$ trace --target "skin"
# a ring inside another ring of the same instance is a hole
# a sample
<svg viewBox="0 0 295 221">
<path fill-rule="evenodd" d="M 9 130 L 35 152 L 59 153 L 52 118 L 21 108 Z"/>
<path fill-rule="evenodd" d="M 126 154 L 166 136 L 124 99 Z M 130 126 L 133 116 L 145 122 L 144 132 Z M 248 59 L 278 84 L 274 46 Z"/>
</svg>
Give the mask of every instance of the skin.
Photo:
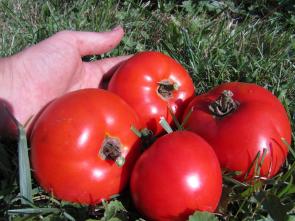
<svg viewBox="0 0 295 221">
<path fill-rule="evenodd" d="M 15 117 L 21 124 L 25 124 L 31 118 L 37 114 L 44 106 L 54 99 L 68 92 L 84 88 L 97 88 L 105 76 L 111 72 L 116 66 L 130 56 L 124 56 L 104 59 L 93 62 L 83 62 L 81 58 L 86 55 L 94 55 L 106 53 L 116 47 L 122 39 L 124 32 L 120 25 L 111 31 L 98 33 L 94 32 L 62 31 L 35 45 L 27 48 L 13 56 L 0 59 L 0 106 L 6 105 Z M 0 109 L 0 121 L 7 117 Z"/>
<path fill-rule="evenodd" d="M 130 184 L 132 197 L 136 207 L 148 220 L 167 221 L 184 221 L 196 210 L 213 212 L 216 208 L 220 199 L 222 188 L 222 181 L 221 172 L 218 160 L 211 146 L 203 139 L 192 132 L 184 131 L 178 131 L 161 137 L 149 148 L 143 153 L 137 162 L 132 173 Z"/>
</svg>

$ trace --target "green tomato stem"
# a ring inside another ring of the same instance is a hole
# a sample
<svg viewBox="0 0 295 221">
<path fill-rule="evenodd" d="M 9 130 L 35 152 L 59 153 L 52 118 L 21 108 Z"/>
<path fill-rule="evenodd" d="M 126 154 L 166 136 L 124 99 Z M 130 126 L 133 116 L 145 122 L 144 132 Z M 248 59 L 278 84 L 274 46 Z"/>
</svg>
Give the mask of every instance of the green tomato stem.
<svg viewBox="0 0 295 221">
<path fill-rule="evenodd" d="M 131 128 L 130 128 L 133 133 L 140 138 L 142 137 L 142 133 L 133 125 L 132 124 Z"/>
</svg>

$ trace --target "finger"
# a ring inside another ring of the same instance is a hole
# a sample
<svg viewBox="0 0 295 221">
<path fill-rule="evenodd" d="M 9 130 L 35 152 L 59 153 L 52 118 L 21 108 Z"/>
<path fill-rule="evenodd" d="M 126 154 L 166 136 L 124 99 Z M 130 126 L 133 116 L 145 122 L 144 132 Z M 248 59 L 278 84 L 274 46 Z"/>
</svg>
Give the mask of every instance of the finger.
<svg viewBox="0 0 295 221">
<path fill-rule="evenodd" d="M 86 75 L 90 75 L 97 74 L 99 71 L 103 78 L 110 78 L 113 73 L 118 67 L 120 65 L 125 61 L 131 57 L 132 57 L 132 55 L 129 55 L 125 56 L 121 56 L 109 58 L 107 58 L 100 60 L 92 62 L 84 62 L 86 73 Z"/>
<path fill-rule="evenodd" d="M 100 54 L 106 53 L 116 47 L 120 42 L 124 34 L 124 30 L 120 25 L 112 30 L 107 32 L 91 32 L 69 31 L 63 31 L 61 32 L 56 35 L 62 38 L 72 44 L 78 49 L 81 56 Z"/>
<path fill-rule="evenodd" d="M 129 56 L 121 56 L 110 58 L 108 58 L 93 62 L 84 62 L 85 70 L 85 75 L 89 76 L 88 77 L 87 79 L 96 79 L 96 81 L 99 87 L 102 88 L 106 89 L 109 81 L 111 77 L 114 73 L 117 68 L 125 61 L 131 57 L 131 55 L 127 55 Z"/>
<path fill-rule="evenodd" d="M 104 74 L 104 77 L 111 77 L 112 72 L 118 68 L 123 62 L 129 59 L 133 55 L 128 55 L 126 56 L 121 56 L 110 58 L 103 59 L 96 62 L 93 62 L 93 65 L 100 67 L 100 68 Z"/>
</svg>

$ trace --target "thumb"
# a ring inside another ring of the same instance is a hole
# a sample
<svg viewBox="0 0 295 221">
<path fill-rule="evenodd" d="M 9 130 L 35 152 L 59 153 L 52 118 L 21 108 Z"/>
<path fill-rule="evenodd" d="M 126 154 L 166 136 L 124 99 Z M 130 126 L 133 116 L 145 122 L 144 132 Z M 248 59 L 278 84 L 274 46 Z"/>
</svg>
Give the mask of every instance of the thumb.
<svg viewBox="0 0 295 221">
<path fill-rule="evenodd" d="M 85 75 L 93 75 L 94 73 L 96 74 L 98 73 L 98 71 L 102 78 L 106 79 L 111 78 L 112 75 L 117 68 L 125 61 L 131 57 L 133 56 L 131 55 L 124 55 L 126 56 L 122 56 L 107 58 L 100 60 L 92 62 L 84 62 L 85 72 L 86 72 Z"/>
<path fill-rule="evenodd" d="M 125 55 L 123 56 L 119 56 L 115 57 L 107 58 L 100 60 L 99 60 L 95 62 L 87 63 L 90 65 L 91 65 L 96 68 L 99 68 L 102 72 L 104 76 L 104 78 L 110 78 L 113 72 L 125 61 L 129 59 L 133 55 Z"/>
<path fill-rule="evenodd" d="M 106 53 L 116 47 L 120 42 L 124 34 L 124 30 L 121 26 L 117 26 L 117 27 L 111 30 L 112 31 L 102 32 L 92 32 L 70 31 L 63 31 L 58 33 L 56 37 L 58 37 L 68 42 L 74 46 L 76 48 L 77 48 L 81 56 L 100 54 Z"/>
</svg>

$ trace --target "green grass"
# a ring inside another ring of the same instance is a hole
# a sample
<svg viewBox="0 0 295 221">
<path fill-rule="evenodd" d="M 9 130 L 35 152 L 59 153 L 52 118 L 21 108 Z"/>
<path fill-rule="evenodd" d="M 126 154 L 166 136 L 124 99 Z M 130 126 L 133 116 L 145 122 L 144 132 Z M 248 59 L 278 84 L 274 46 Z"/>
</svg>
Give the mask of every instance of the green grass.
<svg viewBox="0 0 295 221">
<path fill-rule="evenodd" d="M 110 29 L 118 24 L 123 25 L 126 33 L 122 42 L 116 49 L 109 53 L 95 58 L 114 56 L 133 53 L 145 50 L 158 50 L 168 54 L 180 62 L 190 73 L 196 86 L 196 93 L 200 94 L 223 82 L 234 81 L 240 81 L 256 83 L 268 89 L 280 98 L 289 114 L 293 129 L 293 142 L 290 148 L 294 148 L 295 92 L 295 11 L 292 1 L 239 1 L 235 4 L 231 1 L 218 1 L 191 3 L 194 1 L 160 1 L 153 3 L 146 1 L 121 1 L 109 0 L 101 1 L 91 0 L 63 1 L 53 0 L 49 1 L 7 0 L 0 0 L 0 56 L 8 56 L 17 52 L 28 46 L 36 43 L 62 29 L 97 31 L 102 31 Z M 294 176 L 295 164 L 295 155 L 290 153 L 288 159 L 281 172 L 273 179 L 266 182 L 259 182 L 254 186 L 246 186 L 240 183 L 232 183 L 231 179 L 225 180 L 224 196 L 217 217 L 221 220 L 295 220 L 294 198 L 295 194 Z M 7 210 L 21 208 L 20 201 L 16 198 L 18 191 L 16 154 L 1 143 L 0 150 L 0 218 L 2 213 L 8 218 Z M 35 206 L 53 208 L 42 215 L 44 219 L 55 218 L 83 220 L 89 218 L 101 217 L 109 204 L 99 205 L 91 216 L 87 208 L 58 201 L 40 192 L 35 184 L 34 194 Z M 120 198 L 128 211 L 120 211 L 120 216 L 128 217 L 132 220 L 140 217 L 134 210 L 130 204 L 128 193 L 124 193 Z"/>
</svg>

